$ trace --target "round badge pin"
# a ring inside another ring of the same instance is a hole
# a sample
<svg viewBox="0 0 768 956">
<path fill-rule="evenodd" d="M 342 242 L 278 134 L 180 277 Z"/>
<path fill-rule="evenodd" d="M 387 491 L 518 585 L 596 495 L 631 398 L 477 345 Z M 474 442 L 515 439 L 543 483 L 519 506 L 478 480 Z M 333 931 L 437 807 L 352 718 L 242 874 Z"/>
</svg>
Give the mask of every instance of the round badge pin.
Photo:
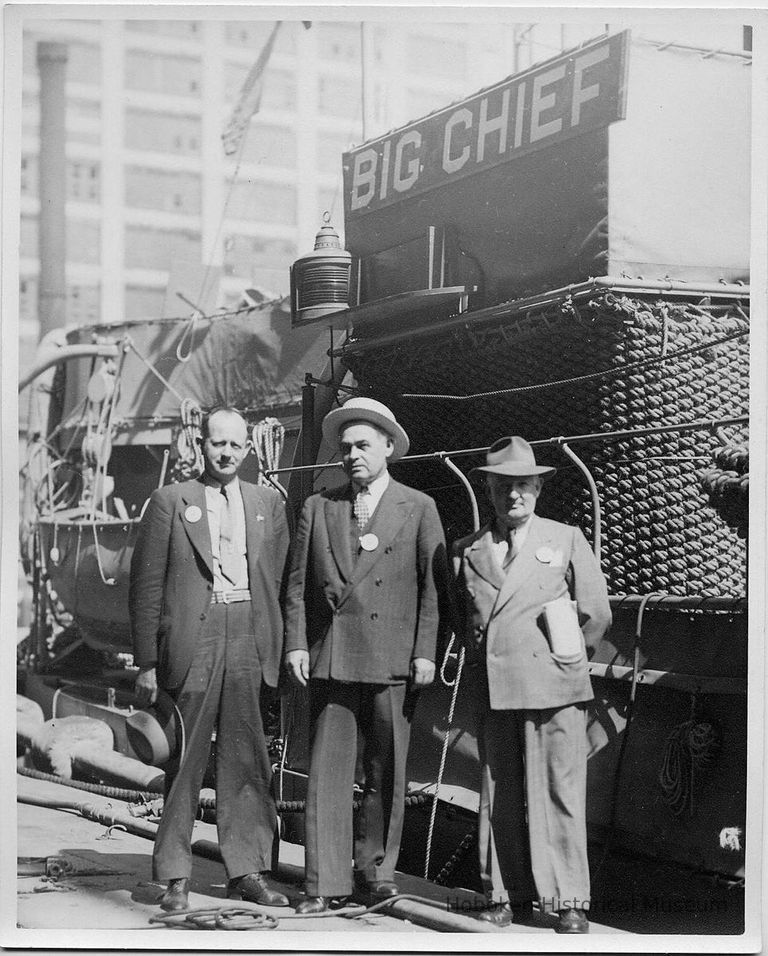
<svg viewBox="0 0 768 956">
<path fill-rule="evenodd" d="M 202 515 L 202 510 L 197 506 L 193 505 L 188 507 L 185 511 L 185 519 L 191 523 L 196 523 L 201 519 Z"/>
<path fill-rule="evenodd" d="M 370 533 L 366 533 L 359 538 L 361 548 L 366 551 L 373 551 L 379 546 L 379 540 L 376 534 Z"/>
<path fill-rule="evenodd" d="M 542 563 L 549 564 L 553 560 L 554 554 L 550 548 L 546 547 L 542 547 L 537 550 L 535 555 L 537 560 Z"/>
</svg>

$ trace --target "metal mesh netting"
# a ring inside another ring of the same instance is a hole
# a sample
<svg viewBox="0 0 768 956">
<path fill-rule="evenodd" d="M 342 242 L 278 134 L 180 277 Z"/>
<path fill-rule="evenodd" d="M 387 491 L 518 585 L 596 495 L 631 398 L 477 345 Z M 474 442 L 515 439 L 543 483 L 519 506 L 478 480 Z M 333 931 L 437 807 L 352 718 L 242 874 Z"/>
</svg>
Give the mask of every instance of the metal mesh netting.
<svg viewBox="0 0 768 956">
<path fill-rule="evenodd" d="M 552 437 L 636 429 L 745 415 L 748 409 L 748 340 L 745 336 L 697 353 L 591 381 L 466 401 L 409 397 L 407 393 L 460 395 L 530 386 L 625 366 L 689 349 L 747 329 L 746 317 L 739 307 L 705 307 L 605 294 L 576 309 L 566 304 L 543 316 L 508 319 L 502 324 L 473 330 L 470 324 L 441 337 L 377 349 L 373 340 L 357 353 L 350 350 L 344 360 L 363 389 L 390 405 L 411 438 L 411 454 L 489 445 L 502 435 L 518 434 L 530 441 Z M 602 564 L 612 593 L 621 594 L 664 590 L 679 596 L 741 596 L 745 590 L 746 545 L 743 537 L 720 516 L 700 482 L 723 438 L 700 432 L 673 432 L 579 445 L 577 450 L 595 476 L 603 512 Z M 591 537 L 591 502 L 582 475 L 554 445 L 537 447 L 537 461 L 558 466 L 558 473 L 545 485 L 537 511 L 548 517 L 578 525 Z M 401 479 L 434 495 L 450 541 L 471 530 L 471 515 L 465 492 L 438 462 L 415 462 L 395 466 Z M 461 458 L 464 471 L 482 461 Z M 477 498 L 489 515 L 482 491 Z M 744 438 L 743 427 L 730 436 Z"/>
</svg>

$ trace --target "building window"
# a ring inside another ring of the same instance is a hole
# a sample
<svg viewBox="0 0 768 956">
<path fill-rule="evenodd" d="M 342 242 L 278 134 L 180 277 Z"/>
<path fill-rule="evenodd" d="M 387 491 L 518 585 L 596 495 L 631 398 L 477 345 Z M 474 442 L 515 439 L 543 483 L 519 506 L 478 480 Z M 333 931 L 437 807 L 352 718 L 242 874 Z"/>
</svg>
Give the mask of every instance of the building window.
<svg viewBox="0 0 768 956">
<path fill-rule="evenodd" d="M 202 247 L 200 235 L 192 231 L 159 229 L 139 226 L 128 226 L 126 230 L 125 255 L 125 265 L 129 268 L 140 268 L 164 271 L 170 271 L 174 260 L 182 260 L 186 262 L 198 263 L 202 262 Z"/>
<path fill-rule="evenodd" d="M 145 110 L 130 109 L 126 112 L 125 125 L 125 146 L 130 149 L 181 155 L 198 155 L 200 151 L 201 129 L 201 122 L 199 118 Z"/>
<path fill-rule="evenodd" d="M 229 46 L 252 49 L 255 59 L 266 43 L 274 26 L 274 21 L 253 21 L 229 21 L 226 26 L 226 42 Z M 275 43 L 274 52 L 282 54 L 294 55 L 296 51 L 296 34 L 298 29 L 303 29 L 299 23 L 284 22 L 279 29 Z"/>
<path fill-rule="evenodd" d="M 37 321 L 39 317 L 38 294 L 38 280 L 34 277 L 21 277 L 19 285 L 19 317 L 22 322 L 26 322 Z"/>
<path fill-rule="evenodd" d="M 100 199 L 100 163 L 88 161 L 68 161 L 67 166 L 67 198 L 79 202 L 98 203 Z"/>
<path fill-rule="evenodd" d="M 129 207 L 181 213 L 188 215 L 199 215 L 201 208 L 201 181 L 198 175 L 191 173 L 174 172 L 137 167 L 127 167 L 125 175 L 126 203 Z"/>
<path fill-rule="evenodd" d="M 180 96 L 195 96 L 199 94 L 201 74 L 201 63 L 199 59 L 190 57 L 170 57 L 146 51 L 131 50 L 127 52 L 125 70 L 125 86 L 130 89 Z"/>
<path fill-rule="evenodd" d="M 229 218 L 292 225 L 297 223 L 297 202 L 295 187 L 282 184 L 251 181 L 238 181 L 232 186 L 227 209 Z"/>
<path fill-rule="evenodd" d="M 287 71 L 275 69 L 267 69 L 264 76 L 260 104 L 260 109 L 280 111 L 287 110 L 292 111 L 296 110 L 296 84 L 294 75 Z M 249 71 L 249 67 L 234 64 L 228 64 L 225 68 L 225 101 L 228 105 L 229 110 L 233 109 L 238 99 L 244 82 Z"/>
<path fill-rule="evenodd" d="M 269 166 L 285 168 L 295 168 L 297 159 L 296 135 L 293 130 L 283 127 L 253 122 L 248 129 L 242 155 L 243 160 Z"/>
<path fill-rule="evenodd" d="M 21 158 L 21 181 L 20 183 L 21 195 L 26 196 L 37 196 L 39 187 L 38 172 L 38 162 L 37 157 L 28 155 Z"/>
<path fill-rule="evenodd" d="M 81 43 L 68 40 L 66 42 L 68 57 L 65 67 L 66 81 L 101 86 L 101 51 L 97 45 Z M 37 62 L 37 46 L 40 38 L 26 34 L 24 38 L 23 51 L 23 72 L 30 76 L 39 76 L 39 68 Z"/>
<path fill-rule="evenodd" d="M 330 133 L 319 133 L 317 139 L 317 158 L 318 170 L 323 173 L 340 174 L 342 169 L 342 154 L 351 148 L 351 144 L 348 138 Z"/>
<path fill-rule="evenodd" d="M 130 320 L 153 318 L 161 315 L 164 304 L 165 293 L 164 289 L 134 286 L 125 287 L 125 319 Z"/>
<path fill-rule="evenodd" d="M 132 31 L 194 40 L 199 36 L 200 30 L 199 22 L 180 19 L 178 20 L 130 20 L 126 22 L 127 28 Z"/>
<path fill-rule="evenodd" d="M 20 254 L 22 258 L 37 258 L 39 254 L 39 236 L 38 219 L 27 216 L 22 216 L 20 223 Z"/>
<path fill-rule="evenodd" d="M 100 260 L 100 227 L 97 222 L 81 221 L 69 219 L 66 226 L 67 234 L 67 257 L 68 261 L 80 263 L 98 264 Z"/>
<path fill-rule="evenodd" d="M 66 313 L 67 321 L 77 325 L 89 325 L 98 322 L 100 318 L 100 295 L 98 286 L 89 286 L 73 285 L 67 287 L 66 296 Z"/>
<path fill-rule="evenodd" d="M 412 65 L 413 72 L 427 76 L 461 79 L 465 76 L 467 67 L 467 48 L 465 43 L 424 35 L 409 37 L 407 48 L 407 62 Z"/>
<path fill-rule="evenodd" d="M 360 95 L 359 85 L 353 81 L 337 77 L 321 76 L 318 81 L 318 108 L 320 113 L 347 118 L 355 114 Z"/>
<path fill-rule="evenodd" d="M 296 248 L 294 243 L 286 240 L 240 235 L 231 235 L 226 237 L 224 244 L 224 271 L 227 276 L 236 276 L 252 282 L 258 268 L 265 267 L 276 270 L 285 270 L 286 275 L 291 263 L 296 259 Z"/>
<path fill-rule="evenodd" d="M 317 36 L 318 52 L 320 59 L 356 65 L 360 63 L 361 55 L 361 38 L 360 25 L 351 23 L 319 23 L 317 27 Z"/>
</svg>

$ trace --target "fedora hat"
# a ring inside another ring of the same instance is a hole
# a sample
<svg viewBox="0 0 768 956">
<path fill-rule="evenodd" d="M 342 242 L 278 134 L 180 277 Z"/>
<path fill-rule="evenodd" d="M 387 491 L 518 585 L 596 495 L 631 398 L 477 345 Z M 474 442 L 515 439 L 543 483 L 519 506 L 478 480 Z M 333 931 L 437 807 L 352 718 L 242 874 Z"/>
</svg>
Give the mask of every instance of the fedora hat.
<svg viewBox="0 0 768 956">
<path fill-rule="evenodd" d="M 470 475 L 481 473 L 523 477 L 538 475 L 544 479 L 549 477 L 555 473 L 557 469 L 549 466 L 537 465 L 532 447 L 527 441 L 518 436 L 507 436 L 495 441 L 486 454 L 486 465 L 474 468 L 470 471 Z"/>
<path fill-rule="evenodd" d="M 337 444 L 339 433 L 344 426 L 353 422 L 366 422 L 379 428 L 390 436 L 394 444 L 394 450 L 388 461 L 395 462 L 407 453 L 409 446 L 409 439 L 404 429 L 399 425 L 390 409 L 382 403 L 372 398 L 356 397 L 348 400 L 344 405 L 329 412 L 323 420 L 322 429 L 324 439 L 331 444 Z"/>
<path fill-rule="evenodd" d="M 143 762 L 152 766 L 161 767 L 182 750 L 183 732 L 181 716 L 172 698 L 161 689 L 154 705 L 135 711 L 125 719 L 127 739 L 137 758 Z"/>
</svg>

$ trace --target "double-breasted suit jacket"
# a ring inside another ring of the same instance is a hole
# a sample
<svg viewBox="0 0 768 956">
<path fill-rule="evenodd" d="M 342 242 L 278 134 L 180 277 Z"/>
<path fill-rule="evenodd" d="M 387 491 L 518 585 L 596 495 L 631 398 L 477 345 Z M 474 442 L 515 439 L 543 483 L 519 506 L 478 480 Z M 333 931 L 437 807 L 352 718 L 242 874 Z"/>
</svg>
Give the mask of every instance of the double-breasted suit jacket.
<svg viewBox="0 0 768 956">
<path fill-rule="evenodd" d="M 403 825 L 406 759 L 414 698 L 408 683 L 412 659 L 435 660 L 440 598 L 447 595 L 447 566 L 444 536 L 434 501 L 426 495 L 390 480 L 361 538 L 352 517 L 352 495 L 349 486 L 310 497 L 305 504 L 298 527 L 286 598 L 286 651 L 308 651 L 310 664 L 310 715 L 312 743 L 306 805 L 306 886 L 309 896 L 347 896 L 352 890 L 352 859 L 358 879 L 368 881 L 393 880 Z M 362 804 L 353 829 L 352 794 L 360 738 L 362 742 L 361 766 L 364 778 Z"/>
<path fill-rule="evenodd" d="M 348 488 L 335 489 L 308 498 L 299 521 L 286 598 L 286 651 L 309 650 L 311 677 L 384 684 L 407 679 L 412 658 L 435 659 L 439 615 L 438 602 L 441 583 L 445 580 L 445 543 L 441 525 L 433 499 L 391 479 L 366 530 L 378 539 L 376 548 L 353 555 L 351 526 L 351 500 Z"/>
<path fill-rule="evenodd" d="M 611 621 L 606 583 L 594 555 L 580 530 L 533 514 L 524 544 L 505 574 L 494 555 L 491 525 L 454 543 L 453 560 L 461 622 L 469 662 L 486 662 L 490 709 L 537 709 L 559 707 L 594 698 L 588 673 L 586 653 L 574 663 L 561 663 L 551 655 L 543 615 L 543 604 L 568 594 L 576 601 L 586 648 L 597 645 Z"/>
<path fill-rule="evenodd" d="M 214 582 L 212 549 L 207 517 L 205 486 L 200 478 L 157 489 L 151 496 L 140 526 L 132 561 L 129 594 L 130 617 L 132 621 L 135 663 L 141 667 L 157 666 L 159 685 L 171 691 L 181 685 L 187 673 L 195 648 L 209 612 Z M 258 655 L 264 681 L 271 687 L 277 686 L 281 662 L 283 623 L 279 600 L 290 537 L 282 499 L 279 492 L 239 480 L 246 524 L 246 545 L 250 592 L 252 597 L 254 654 Z"/>
</svg>

